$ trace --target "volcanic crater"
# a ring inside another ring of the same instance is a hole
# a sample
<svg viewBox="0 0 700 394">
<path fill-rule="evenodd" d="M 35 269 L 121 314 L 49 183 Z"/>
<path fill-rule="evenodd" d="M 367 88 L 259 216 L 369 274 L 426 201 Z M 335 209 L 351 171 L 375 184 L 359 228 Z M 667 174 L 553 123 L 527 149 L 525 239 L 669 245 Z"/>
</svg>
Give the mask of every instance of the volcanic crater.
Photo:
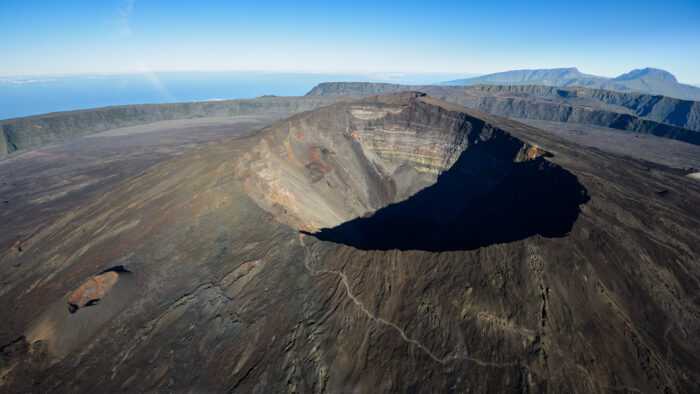
<svg viewBox="0 0 700 394">
<path fill-rule="evenodd" d="M 549 237 L 562 237 L 570 230 L 580 211 L 579 206 L 589 200 L 587 192 L 574 175 L 548 160 L 551 154 L 477 118 L 433 104 L 424 93 L 406 92 L 344 105 L 336 105 L 299 116 L 261 131 L 261 142 L 238 165 L 246 169 L 246 189 L 254 200 L 278 219 L 308 235 L 366 250 L 412 249 L 430 251 L 465 250 L 522 239 L 537 234 Z"/>
<path fill-rule="evenodd" d="M 439 175 L 436 182 L 406 199 L 379 209 L 375 212 L 314 233 L 306 233 L 322 240 L 340 243 L 366 250 L 420 250 L 436 252 L 454 250 L 469 250 L 523 239 L 537 234 L 548 237 L 562 237 L 570 231 L 580 211 L 579 205 L 589 200 L 586 190 L 571 173 L 541 157 L 523 158 L 521 141 L 501 136 L 480 143 L 466 149 L 452 167 Z"/>
</svg>

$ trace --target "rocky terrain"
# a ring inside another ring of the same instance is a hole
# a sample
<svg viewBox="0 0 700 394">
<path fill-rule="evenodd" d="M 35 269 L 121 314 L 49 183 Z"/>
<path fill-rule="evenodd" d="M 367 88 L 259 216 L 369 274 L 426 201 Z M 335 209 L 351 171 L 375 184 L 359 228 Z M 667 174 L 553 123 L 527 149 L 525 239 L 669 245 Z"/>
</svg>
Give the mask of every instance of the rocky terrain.
<svg viewBox="0 0 700 394">
<path fill-rule="evenodd" d="M 558 68 L 553 69 L 516 70 L 496 73 L 471 78 L 455 80 L 442 83 L 444 85 L 457 85 L 461 86 L 483 84 L 508 85 L 520 85 L 575 86 L 626 92 L 636 92 L 667 96 L 676 98 L 696 101 L 700 100 L 700 87 L 679 83 L 674 75 L 664 70 L 653 68 L 636 69 L 613 78 L 604 77 L 581 73 L 577 68 Z"/>
<path fill-rule="evenodd" d="M 199 147 L 224 141 L 279 120 L 279 115 L 257 115 L 208 118 L 198 118 L 158 122 L 109 130 L 80 138 L 76 138 L 23 150 L 10 155 L 0 162 L 0 222 L 2 226 L 0 233 L 0 250 L 4 250 L 15 244 L 22 244 L 35 230 L 37 226 L 51 222 L 74 206 L 104 192 L 120 181 L 136 175 L 154 165 Z"/>
<path fill-rule="evenodd" d="M 10 153 L 31 147 L 117 128 L 146 124 L 159 121 L 211 117 L 225 117 L 245 115 L 286 116 L 330 104 L 339 100 L 331 98 L 276 97 L 272 96 L 255 99 L 162 104 L 151 104 L 108 107 L 85 110 L 53 113 L 28 117 L 0 120 L 0 128 L 2 132 L 0 139 L 0 159 Z"/>
<path fill-rule="evenodd" d="M 673 125 L 691 130 L 700 131 L 700 102 L 696 101 L 677 99 L 665 96 L 636 93 L 624 93 L 607 90 L 572 87 L 565 88 L 531 85 L 475 85 L 467 89 L 495 95 L 531 98 L 540 100 L 630 114 L 643 118 Z"/>
<path fill-rule="evenodd" d="M 624 133 L 614 129 L 582 124 L 556 122 L 514 118 L 518 121 L 548 132 L 580 145 L 589 147 L 610 153 L 624 156 L 641 160 L 650 165 L 656 164 L 677 169 L 682 173 L 693 173 L 700 169 L 700 146 L 688 144 L 680 141 L 657 137 L 649 135 Z"/>
<path fill-rule="evenodd" d="M 33 221 L 26 236 L 0 253 L 0 321 L 0 390 L 8 392 L 91 391 L 96 387 L 106 391 L 366 392 L 525 391 L 576 392 L 699 392 L 698 291 L 700 269 L 700 183 L 670 169 L 582 147 L 530 126 L 409 91 L 339 103 L 296 115 L 232 139 L 213 143 L 159 162 L 67 205 L 51 221 Z M 9 214 L 32 216 L 31 206 L 8 206 Z M 27 188 L 41 191 L 41 183 Z"/>
</svg>

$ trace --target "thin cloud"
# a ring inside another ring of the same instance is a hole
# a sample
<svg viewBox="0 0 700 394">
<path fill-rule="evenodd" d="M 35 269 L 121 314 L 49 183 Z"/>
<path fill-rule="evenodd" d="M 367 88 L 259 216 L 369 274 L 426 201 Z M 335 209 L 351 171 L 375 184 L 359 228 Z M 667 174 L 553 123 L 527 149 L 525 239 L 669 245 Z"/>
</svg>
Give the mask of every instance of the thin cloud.
<svg viewBox="0 0 700 394">
<path fill-rule="evenodd" d="M 42 79 L 36 79 L 14 78 L 8 78 L 6 79 L 0 79 L 0 85 L 7 85 L 11 84 L 15 85 L 34 84 L 38 83 L 53 82 L 58 80 L 54 78 Z"/>
<path fill-rule="evenodd" d="M 113 21 L 118 33 L 122 35 L 129 35 L 133 32 L 130 26 L 130 20 L 133 10 L 135 0 L 125 0 L 120 3 L 118 11 L 118 17 Z"/>
<path fill-rule="evenodd" d="M 171 93 L 156 74 L 144 63 L 140 62 L 136 64 L 140 71 L 139 71 L 158 92 L 169 101 L 172 102 L 176 101 L 175 97 Z"/>
</svg>

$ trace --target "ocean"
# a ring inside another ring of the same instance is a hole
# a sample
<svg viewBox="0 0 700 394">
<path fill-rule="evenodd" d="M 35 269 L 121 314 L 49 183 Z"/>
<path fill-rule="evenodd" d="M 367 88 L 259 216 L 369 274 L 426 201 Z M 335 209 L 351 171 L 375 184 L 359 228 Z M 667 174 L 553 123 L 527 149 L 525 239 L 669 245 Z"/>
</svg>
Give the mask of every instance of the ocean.
<svg viewBox="0 0 700 394">
<path fill-rule="evenodd" d="M 303 95 L 319 83 L 336 81 L 385 82 L 405 84 L 427 84 L 472 76 L 475 74 L 437 73 L 399 73 L 347 74 L 289 73 L 235 72 L 158 72 L 152 73 L 67 75 L 12 77 L 0 77 L 0 119 L 5 119 L 54 112 L 119 105 L 134 104 L 200 101 L 258 97 L 264 95 L 293 96 Z"/>
</svg>

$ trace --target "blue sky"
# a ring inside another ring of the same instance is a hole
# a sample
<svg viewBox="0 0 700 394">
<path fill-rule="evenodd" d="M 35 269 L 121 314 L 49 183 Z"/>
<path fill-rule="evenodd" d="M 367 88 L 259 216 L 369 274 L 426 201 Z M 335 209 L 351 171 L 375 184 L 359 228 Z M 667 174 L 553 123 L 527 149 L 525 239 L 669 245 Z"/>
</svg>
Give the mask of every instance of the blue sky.
<svg viewBox="0 0 700 394">
<path fill-rule="evenodd" d="M 488 73 L 512 69 L 577 66 L 583 72 L 613 77 L 631 69 L 649 66 L 665 69 L 675 74 L 681 82 L 700 84 L 700 1 L 535 1 L 394 1 L 390 2 L 358 1 L 291 2 L 241 1 L 28 1 L 0 0 L 0 76 L 27 75 L 183 70 L 234 70 L 323 72 L 442 72 Z"/>
</svg>

